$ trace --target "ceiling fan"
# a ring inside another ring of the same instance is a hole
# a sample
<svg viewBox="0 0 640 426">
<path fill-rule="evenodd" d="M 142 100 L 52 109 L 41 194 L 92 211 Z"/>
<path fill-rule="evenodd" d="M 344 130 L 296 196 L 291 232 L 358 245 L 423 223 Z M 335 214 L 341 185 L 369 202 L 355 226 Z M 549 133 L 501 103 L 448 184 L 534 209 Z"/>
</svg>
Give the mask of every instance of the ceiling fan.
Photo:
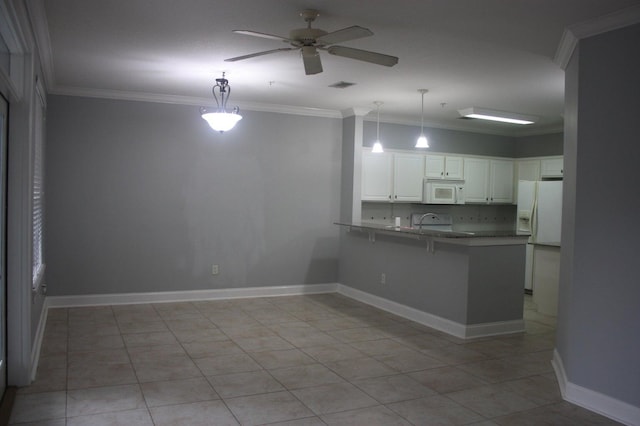
<svg viewBox="0 0 640 426">
<path fill-rule="evenodd" d="M 288 43 L 293 47 L 280 48 L 229 58 L 224 61 L 232 62 L 284 51 L 300 50 L 306 75 L 320 74 L 323 70 L 318 50 L 326 51 L 330 54 L 390 67 L 398 63 L 398 58 L 394 56 L 358 49 L 334 45 L 338 43 L 374 35 L 369 29 L 358 26 L 350 26 L 330 33 L 316 28 L 311 28 L 311 24 L 319 15 L 318 10 L 308 9 L 299 13 L 307 24 L 307 28 L 294 29 L 290 31 L 288 38 L 264 33 L 246 30 L 233 30 L 234 33 L 276 40 Z"/>
</svg>

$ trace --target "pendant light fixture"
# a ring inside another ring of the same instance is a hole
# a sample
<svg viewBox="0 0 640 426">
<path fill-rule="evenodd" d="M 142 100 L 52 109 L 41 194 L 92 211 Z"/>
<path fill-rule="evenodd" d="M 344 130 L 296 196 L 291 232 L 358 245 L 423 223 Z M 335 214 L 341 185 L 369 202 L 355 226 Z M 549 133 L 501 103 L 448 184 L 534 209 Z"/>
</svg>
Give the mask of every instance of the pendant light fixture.
<svg viewBox="0 0 640 426">
<path fill-rule="evenodd" d="M 422 98 L 421 119 L 421 133 L 416 143 L 415 148 L 429 148 L 428 140 L 424 134 L 424 94 L 429 91 L 426 89 L 419 89 L 418 92 L 421 93 Z"/>
<path fill-rule="evenodd" d="M 379 101 L 375 101 L 374 104 L 376 105 L 377 109 L 377 133 L 376 140 L 373 145 L 372 150 L 373 153 L 382 153 L 384 152 L 379 136 L 379 114 L 380 106 L 384 103 Z"/>
<path fill-rule="evenodd" d="M 206 120 L 211 128 L 222 133 L 226 131 L 231 130 L 242 117 L 239 113 L 239 108 L 235 106 L 230 114 L 226 110 L 226 105 L 230 95 L 231 89 L 223 71 L 222 78 L 216 78 L 216 85 L 213 86 L 212 91 L 213 96 L 216 102 L 217 106 L 214 110 L 210 108 L 201 107 L 200 112 L 203 119 Z"/>
</svg>

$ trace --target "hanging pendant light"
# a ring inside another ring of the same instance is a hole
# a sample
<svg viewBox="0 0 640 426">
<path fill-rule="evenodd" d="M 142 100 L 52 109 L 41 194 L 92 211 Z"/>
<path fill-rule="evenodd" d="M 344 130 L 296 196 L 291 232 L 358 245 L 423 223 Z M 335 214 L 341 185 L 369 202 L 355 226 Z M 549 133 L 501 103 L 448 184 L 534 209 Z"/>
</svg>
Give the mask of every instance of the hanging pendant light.
<svg viewBox="0 0 640 426">
<path fill-rule="evenodd" d="M 200 112 L 203 119 L 206 120 L 211 128 L 222 133 L 226 131 L 231 130 L 242 117 L 239 113 L 239 108 L 235 106 L 230 114 L 226 110 L 226 106 L 231 90 L 228 81 L 225 77 L 225 73 L 223 72 L 222 78 L 216 78 L 216 84 L 212 89 L 212 93 L 217 105 L 216 109 L 201 107 Z"/>
<path fill-rule="evenodd" d="M 428 92 L 428 90 L 426 89 L 419 89 L 418 92 L 421 93 L 422 97 L 421 123 L 421 133 L 416 143 L 415 148 L 429 148 L 428 140 L 424 134 L 424 94 Z"/>
<path fill-rule="evenodd" d="M 382 153 L 384 152 L 379 136 L 379 112 L 380 106 L 384 103 L 379 101 L 375 101 L 374 104 L 376 105 L 377 109 L 377 133 L 376 140 L 373 145 L 372 150 L 373 153 Z"/>
</svg>

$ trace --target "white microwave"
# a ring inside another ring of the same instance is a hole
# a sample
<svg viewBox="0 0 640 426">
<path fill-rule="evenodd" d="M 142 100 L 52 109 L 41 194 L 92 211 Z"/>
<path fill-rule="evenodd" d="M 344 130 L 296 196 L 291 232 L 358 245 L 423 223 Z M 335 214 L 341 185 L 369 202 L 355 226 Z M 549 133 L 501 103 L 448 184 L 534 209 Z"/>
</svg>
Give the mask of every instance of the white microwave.
<svg viewBox="0 0 640 426">
<path fill-rule="evenodd" d="M 438 180 L 424 179 L 422 204 L 465 204 L 464 193 L 464 181 Z"/>
</svg>

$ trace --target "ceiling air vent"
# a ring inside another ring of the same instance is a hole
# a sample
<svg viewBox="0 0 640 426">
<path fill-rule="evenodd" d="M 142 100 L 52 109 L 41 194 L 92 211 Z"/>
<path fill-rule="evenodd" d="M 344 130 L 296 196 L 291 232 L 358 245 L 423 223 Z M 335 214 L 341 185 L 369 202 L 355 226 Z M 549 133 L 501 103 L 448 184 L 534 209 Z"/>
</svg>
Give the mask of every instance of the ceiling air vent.
<svg viewBox="0 0 640 426">
<path fill-rule="evenodd" d="M 353 83 L 342 81 L 340 81 L 338 82 L 328 86 L 329 87 L 341 89 L 343 89 L 347 88 L 356 84 L 357 83 Z"/>
</svg>

